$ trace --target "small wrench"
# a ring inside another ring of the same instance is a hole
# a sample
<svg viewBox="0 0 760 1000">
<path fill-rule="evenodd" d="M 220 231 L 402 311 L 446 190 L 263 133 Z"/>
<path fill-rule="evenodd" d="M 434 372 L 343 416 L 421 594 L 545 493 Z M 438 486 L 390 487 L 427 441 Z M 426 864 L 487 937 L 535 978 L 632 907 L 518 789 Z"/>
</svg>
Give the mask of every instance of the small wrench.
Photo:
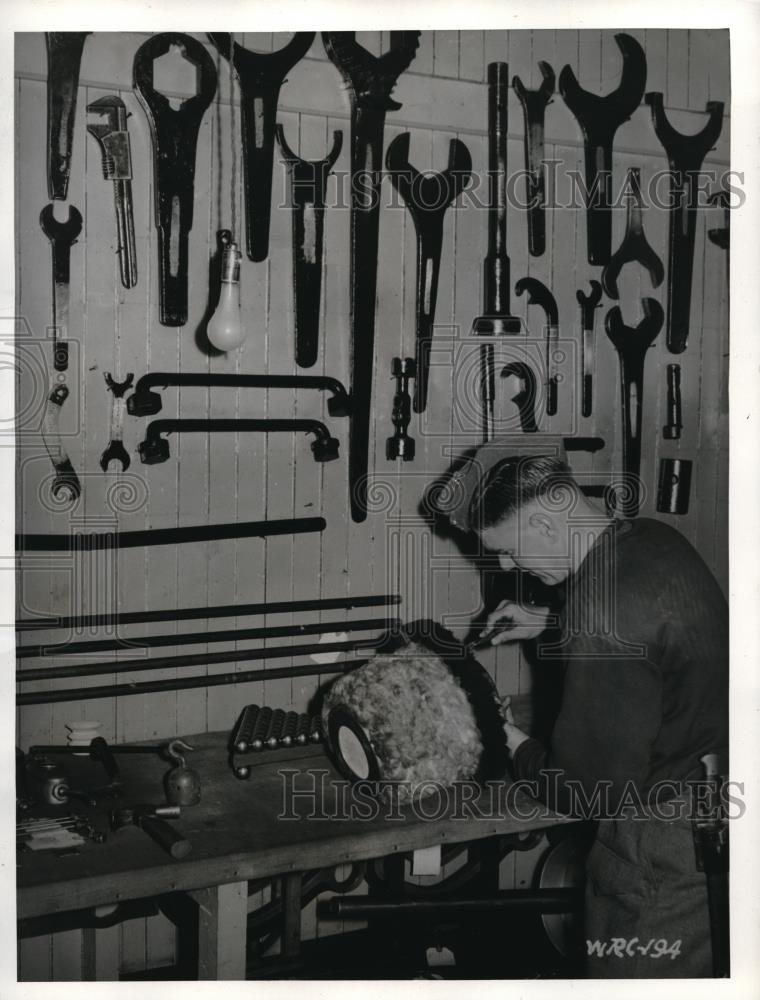
<svg viewBox="0 0 760 1000">
<path fill-rule="evenodd" d="M 593 405 L 594 328 L 595 324 L 595 311 L 601 302 L 603 292 L 601 282 L 594 280 L 590 280 L 591 291 L 588 296 L 580 289 L 576 291 L 576 297 L 581 308 L 582 326 L 582 392 L 581 413 L 583 417 L 591 417 Z"/>
<path fill-rule="evenodd" d="M 116 382 L 109 371 L 104 376 L 108 389 L 113 393 L 110 432 L 110 440 L 108 445 L 101 455 L 100 464 L 103 471 L 108 471 L 109 463 L 113 460 L 120 461 L 123 471 L 127 470 L 131 461 L 130 457 L 125 448 L 122 440 L 124 411 L 125 407 L 124 394 L 133 385 L 134 373 L 129 373 L 123 382 Z"/>
<path fill-rule="evenodd" d="M 40 216 L 40 226 L 51 243 L 53 278 L 53 341 L 54 367 L 57 372 L 65 372 L 68 367 L 68 338 L 70 259 L 70 248 L 76 242 L 82 228 L 82 216 L 74 206 L 69 205 L 67 222 L 56 221 L 53 212 L 53 205 L 49 204 L 42 209 Z"/>
<path fill-rule="evenodd" d="M 538 64 L 543 79 L 538 89 L 528 90 L 517 75 L 513 76 L 512 87 L 522 105 L 525 122 L 525 166 L 527 176 L 529 253 L 534 256 L 541 256 L 545 250 L 545 195 L 544 146 L 545 111 L 554 93 L 555 85 L 555 75 L 551 65 L 542 60 Z"/>
<path fill-rule="evenodd" d="M 559 377 L 555 357 L 559 335 L 558 312 L 556 301 L 548 288 L 540 280 L 529 277 L 525 277 L 517 281 L 515 287 L 515 294 L 520 297 L 524 291 L 528 291 L 528 305 L 537 305 L 544 310 L 546 317 L 546 325 L 545 329 L 546 341 L 547 396 L 546 411 L 548 415 L 556 415 L 558 403 L 558 389 Z"/>
</svg>

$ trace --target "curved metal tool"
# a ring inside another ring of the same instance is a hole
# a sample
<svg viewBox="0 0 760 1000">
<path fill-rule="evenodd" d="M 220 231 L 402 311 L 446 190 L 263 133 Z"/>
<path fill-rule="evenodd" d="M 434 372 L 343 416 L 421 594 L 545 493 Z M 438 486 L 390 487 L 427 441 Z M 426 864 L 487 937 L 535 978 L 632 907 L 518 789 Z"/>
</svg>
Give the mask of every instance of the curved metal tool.
<svg viewBox="0 0 760 1000">
<path fill-rule="evenodd" d="M 519 378 L 521 384 L 518 393 L 510 398 L 517 404 L 519 411 L 521 430 L 526 433 L 533 433 L 539 431 L 535 415 L 535 406 L 537 394 L 537 379 L 531 366 L 524 362 L 513 362 L 506 365 L 501 372 L 502 379 L 511 376 Z"/>
<path fill-rule="evenodd" d="M 472 162 L 468 147 L 459 139 L 450 139 L 448 165 L 441 173 L 421 173 L 409 161 L 410 132 L 397 135 L 386 150 L 386 165 L 392 184 L 404 201 L 414 222 L 417 238 L 416 340 L 415 349 L 416 376 L 413 407 L 416 413 L 424 412 L 427 402 L 428 381 L 440 263 L 443 241 L 443 222 L 446 211 L 472 179 Z"/>
<path fill-rule="evenodd" d="M 644 317 L 636 327 L 629 327 L 623 321 L 620 308 L 616 306 L 608 311 L 605 322 L 607 335 L 617 350 L 620 365 L 623 432 L 623 468 L 628 480 L 625 496 L 619 507 L 626 516 L 633 517 L 638 513 L 640 499 L 639 480 L 640 469 L 644 363 L 646 353 L 660 332 L 664 319 L 663 309 L 655 299 L 645 298 L 642 302 Z"/>
<path fill-rule="evenodd" d="M 625 33 L 617 33 L 615 39 L 623 59 L 621 78 L 617 88 L 605 96 L 596 95 L 582 88 L 570 66 L 566 65 L 559 75 L 559 90 L 568 107 L 578 121 L 585 140 L 585 176 L 587 204 L 587 235 L 588 259 L 591 264 L 604 265 L 609 261 L 611 250 L 612 157 L 614 137 L 619 126 L 629 119 L 641 102 L 646 84 L 646 59 L 643 49 L 635 38 Z"/>
<path fill-rule="evenodd" d="M 544 310 L 546 317 L 546 324 L 545 328 L 546 344 L 547 396 L 546 411 L 549 416 L 557 413 L 559 379 L 555 357 L 559 334 L 557 301 L 549 290 L 540 280 L 526 276 L 515 283 L 515 294 L 520 297 L 524 292 L 528 292 L 528 305 L 536 305 Z"/>
<path fill-rule="evenodd" d="M 327 54 L 341 74 L 351 93 L 351 390 L 354 406 L 350 429 L 349 474 L 351 512 L 354 522 L 365 521 L 367 514 L 367 481 L 376 300 L 379 217 L 383 155 L 383 136 L 386 111 L 399 109 L 401 105 L 390 97 L 398 78 L 410 65 L 417 51 L 420 31 L 396 31 L 391 33 L 391 49 L 379 57 L 374 56 L 355 41 L 355 32 L 323 32 L 322 37 Z"/>
<path fill-rule="evenodd" d="M 47 171 L 48 193 L 51 200 L 66 200 L 70 173 L 73 133 L 76 114 L 77 96 L 81 58 L 86 37 L 92 32 L 46 32 L 47 62 Z"/>
<path fill-rule="evenodd" d="M 629 168 L 627 178 L 627 224 L 623 240 L 604 268 L 602 278 L 605 293 L 611 298 L 618 299 L 619 295 L 617 280 L 624 264 L 634 262 L 641 264 L 648 271 L 653 287 L 657 289 L 664 279 L 664 268 L 662 262 L 647 240 L 643 230 L 642 211 L 642 200 L 639 168 Z"/>
<path fill-rule="evenodd" d="M 56 472 L 51 489 L 53 495 L 57 500 L 72 503 L 78 499 L 81 494 L 81 485 L 61 439 L 60 428 L 60 416 L 61 408 L 69 394 L 68 388 L 63 382 L 54 387 L 48 397 L 43 421 L 42 438 Z"/>
<path fill-rule="evenodd" d="M 126 471 L 131 463 L 131 459 L 122 442 L 124 408 L 125 404 L 123 397 L 127 390 L 132 387 L 134 377 L 133 373 L 129 373 L 123 382 L 116 382 L 109 371 L 104 376 L 108 389 L 113 393 L 110 432 L 110 440 L 108 445 L 101 455 L 100 462 L 101 469 L 106 472 L 111 461 L 117 461 L 121 463 L 122 471 Z"/>
<path fill-rule="evenodd" d="M 167 419 L 153 421 L 148 425 L 145 440 L 137 446 L 143 464 L 157 464 L 166 461 L 170 456 L 168 441 L 162 438 L 162 434 L 193 432 L 209 433 L 222 432 L 259 432 L 264 433 L 283 432 L 292 433 L 305 432 L 315 434 L 315 439 L 311 445 L 315 461 L 322 462 L 337 459 L 339 454 L 339 441 L 331 437 L 326 426 L 320 421 L 308 419 Z"/>
<path fill-rule="evenodd" d="M 581 307 L 582 323 L 582 392 L 581 413 L 583 417 L 588 417 L 592 414 L 593 402 L 594 329 L 595 323 L 595 311 L 601 302 L 603 292 L 601 283 L 595 280 L 590 280 L 591 291 L 588 296 L 580 289 L 576 291 L 576 298 Z"/>
<path fill-rule="evenodd" d="M 333 131 L 333 146 L 327 157 L 318 161 L 306 161 L 295 154 L 285 140 L 283 127 L 277 124 L 276 134 L 282 155 L 288 167 L 293 239 L 293 277 L 295 316 L 295 358 L 299 366 L 308 368 L 316 363 L 318 352 L 319 319 L 321 299 L 324 217 L 327 179 L 342 149 L 343 133 L 339 130 Z"/>
<path fill-rule="evenodd" d="M 208 37 L 220 53 L 231 62 L 237 76 L 241 93 L 241 101 L 246 223 L 246 246 L 248 257 L 253 261 L 263 261 L 268 257 L 275 129 L 279 93 L 287 74 L 309 49 L 315 37 L 316 32 L 297 32 L 284 47 L 273 52 L 254 52 L 233 41 L 230 33 L 208 33 Z"/>
<path fill-rule="evenodd" d="M 723 102 L 711 101 L 706 103 L 705 112 L 709 117 L 701 132 L 687 136 L 674 129 L 665 116 L 662 93 L 649 92 L 646 96 L 646 103 L 650 106 L 655 132 L 663 146 L 669 161 L 670 173 L 669 271 L 667 305 L 667 348 L 672 353 L 682 353 L 686 346 L 689 330 L 693 263 L 699 191 L 699 175 L 704 158 L 715 143 L 721 131 L 724 107 Z"/>
<path fill-rule="evenodd" d="M 528 90 L 517 75 L 513 76 L 512 87 L 523 108 L 525 123 L 525 166 L 527 177 L 528 211 L 528 231 L 529 251 L 532 256 L 541 256 L 545 251 L 545 201 L 544 134 L 545 111 L 555 91 L 555 74 L 551 65 L 544 61 L 539 61 L 538 65 L 543 79 L 538 89 Z"/>
<path fill-rule="evenodd" d="M 188 237 L 193 223 L 194 180 L 197 140 L 202 118 L 216 91 L 217 75 L 213 61 L 204 46 L 191 36 L 173 31 L 153 35 L 138 49 L 133 62 L 133 86 L 148 120 L 152 137 L 154 158 L 154 206 L 159 248 L 159 314 L 161 324 L 171 326 L 183 325 L 187 321 Z M 173 47 L 179 48 L 184 58 L 198 68 L 198 92 L 183 102 L 177 110 L 172 109 L 168 99 L 153 88 L 153 63 Z"/>
<path fill-rule="evenodd" d="M 51 243 L 53 280 L 53 308 L 52 313 L 53 353 L 54 369 L 60 373 L 68 369 L 68 338 L 70 259 L 70 248 L 76 242 L 82 228 L 82 216 L 74 206 L 69 205 L 67 222 L 59 222 L 54 216 L 52 203 L 43 208 L 40 214 L 40 226 Z"/>
</svg>

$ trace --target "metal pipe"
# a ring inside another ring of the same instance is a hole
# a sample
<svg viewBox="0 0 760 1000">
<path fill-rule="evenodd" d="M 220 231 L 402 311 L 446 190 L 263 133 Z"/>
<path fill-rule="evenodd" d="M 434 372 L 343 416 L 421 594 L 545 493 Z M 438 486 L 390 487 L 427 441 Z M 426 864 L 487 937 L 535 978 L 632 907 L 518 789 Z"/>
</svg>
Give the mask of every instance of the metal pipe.
<svg viewBox="0 0 760 1000">
<path fill-rule="evenodd" d="M 395 918 L 406 916 L 421 918 L 485 915 L 501 910 L 528 910 L 543 913 L 565 913 L 580 910 L 583 905 L 583 890 L 574 888 L 534 889 L 505 891 L 497 896 L 483 898 L 441 899 L 368 900 L 363 897 L 333 897 L 325 901 L 320 908 L 326 917 L 354 919 Z"/>
<path fill-rule="evenodd" d="M 283 678 L 293 678 L 307 676 L 316 676 L 346 671 L 364 662 L 361 658 L 328 665 L 318 665 L 314 664 L 211 675 L 158 680 L 146 682 L 36 692 L 16 695 L 16 704 L 20 706 L 40 704 L 48 704 L 151 693 L 238 684 Z"/>
<path fill-rule="evenodd" d="M 395 629 L 401 624 L 398 619 L 373 618 L 350 621 L 334 621 L 326 623 L 306 623 L 298 625 L 291 625 L 185 633 L 130 638 L 121 637 L 65 643 L 22 646 L 17 649 L 17 659 L 59 655 L 70 655 L 124 649 L 139 650 L 145 648 L 213 643 L 220 642 L 278 638 L 289 636 L 310 635 L 341 631 L 366 631 L 372 629 Z"/>
<path fill-rule="evenodd" d="M 155 545 L 184 543 L 247 537 L 264 537 L 325 531 L 326 521 L 320 517 L 311 517 L 182 527 L 120 532 L 72 532 L 68 534 L 31 534 L 17 533 L 15 537 L 16 552 L 45 551 L 72 552 Z"/>
</svg>

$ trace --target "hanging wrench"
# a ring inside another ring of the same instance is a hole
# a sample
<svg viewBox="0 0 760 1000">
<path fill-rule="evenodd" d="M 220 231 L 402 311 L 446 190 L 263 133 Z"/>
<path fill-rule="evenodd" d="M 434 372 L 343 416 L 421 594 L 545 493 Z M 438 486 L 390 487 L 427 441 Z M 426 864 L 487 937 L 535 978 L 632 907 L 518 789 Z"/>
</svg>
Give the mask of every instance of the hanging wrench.
<svg viewBox="0 0 760 1000">
<path fill-rule="evenodd" d="M 515 286 L 515 294 L 520 297 L 524 291 L 528 291 L 528 305 L 536 305 L 544 310 L 546 317 L 546 324 L 545 328 L 546 342 L 547 398 L 546 407 L 547 415 L 554 415 L 557 411 L 557 402 L 559 377 L 557 371 L 556 355 L 559 333 L 557 304 L 555 298 L 547 287 L 536 278 L 526 277 L 518 280 Z"/>
<path fill-rule="evenodd" d="M 520 380 L 520 388 L 517 394 L 510 398 L 518 405 L 521 430 L 526 433 L 533 433 L 538 431 L 535 413 L 535 405 L 537 393 L 537 382 L 535 374 L 531 366 L 524 362 L 513 362 L 506 365 L 501 372 L 501 378 L 513 376 Z"/>
<path fill-rule="evenodd" d="M 51 488 L 53 496 L 60 501 L 72 503 L 78 499 L 81 494 L 81 485 L 61 439 L 60 428 L 60 417 L 61 407 L 68 397 L 69 393 L 68 387 L 64 383 L 60 383 L 53 388 L 48 397 L 44 416 L 42 434 L 44 443 L 57 474 Z"/>
<path fill-rule="evenodd" d="M 644 317 L 635 328 L 626 326 L 623 321 L 620 308 L 616 306 L 609 310 L 605 319 L 606 332 L 618 352 L 620 365 L 623 436 L 623 468 L 627 478 L 625 497 L 619 508 L 626 516 L 633 517 L 638 513 L 640 498 L 641 429 L 642 423 L 643 383 L 645 354 L 659 334 L 664 318 L 663 309 L 655 299 L 645 298 L 642 303 Z"/>
<path fill-rule="evenodd" d="M 96 140 L 101 150 L 104 179 L 111 180 L 113 184 L 121 281 L 125 288 L 133 288 L 137 281 L 137 272 L 132 190 L 132 169 L 126 107 L 122 99 L 115 95 L 100 98 L 88 105 L 87 112 L 108 116 L 108 124 L 87 124 L 87 130 Z"/>
<path fill-rule="evenodd" d="M 582 89 L 569 64 L 562 69 L 559 79 L 559 90 L 569 109 L 577 119 L 584 137 L 585 147 L 585 178 L 587 197 L 587 239 L 589 264 L 604 265 L 609 261 L 611 250 L 612 157 L 614 137 L 618 127 L 628 120 L 641 102 L 646 82 L 646 58 L 643 50 L 635 38 L 625 33 L 617 33 L 615 39 L 623 58 L 622 74 L 618 88 L 603 97 Z"/>
<path fill-rule="evenodd" d="M 298 366 L 307 368 L 313 366 L 317 361 L 322 274 L 324 217 L 327 179 L 342 149 L 343 132 L 336 130 L 333 134 L 333 146 L 327 157 L 318 161 L 307 161 L 298 157 L 286 143 L 282 125 L 276 125 L 277 140 L 289 171 L 291 208 L 293 227 L 293 276 L 295 315 L 295 356 Z"/>
<path fill-rule="evenodd" d="M 46 32 L 48 74 L 47 79 L 47 173 L 48 193 L 51 200 L 66 200 L 70 172 L 73 134 L 76 112 L 78 84 L 82 53 L 86 37 L 92 32 Z"/>
<path fill-rule="evenodd" d="M 279 93 L 287 74 L 308 51 L 315 37 L 316 32 L 296 32 L 294 36 L 282 49 L 267 53 L 250 51 L 233 41 L 230 33 L 209 33 L 208 38 L 224 58 L 232 62 L 241 91 L 242 131 L 245 187 L 246 233 L 247 255 L 253 261 L 263 261 L 268 257 L 275 126 Z"/>
<path fill-rule="evenodd" d="M 623 265 L 630 262 L 637 262 L 648 271 L 653 287 L 657 289 L 664 279 L 664 268 L 662 262 L 647 240 L 643 230 L 642 211 L 642 199 L 640 183 L 640 169 L 630 167 L 627 178 L 627 190 L 628 194 L 626 231 L 620 245 L 604 268 L 602 278 L 605 293 L 612 299 L 619 299 L 618 278 Z"/>
<path fill-rule="evenodd" d="M 401 105 L 390 96 L 400 74 L 408 68 L 417 52 L 420 31 L 393 31 L 391 35 L 391 49 L 377 58 L 355 41 L 355 32 L 323 32 L 322 36 L 327 55 L 338 69 L 351 92 L 351 389 L 354 406 L 350 429 L 349 474 L 352 519 L 358 523 L 367 517 L 367 480 L 375 319 L 380 202 L 383 158 L 383 137 L 386 112 L 399 109 Z"/>
<path fill-rule="evenodd" d="M 525 122 L 525 167 L 527 176 L 529 253 L 534 256 L 541 256 L 545 250 L 545 201 L 544 136 L 545 110 L 551 100 L 555 87 L 555 75 L 552 67 L 546 61 L 540 61 L 538 65 L 543 78 L 540 87 L 535 90 L 527 90 L 517 74 L 512 79 L 513 90 L 522 104 Z"/>
<path fill-rule="evenodd" d="M 675 130 L 665 116 L 662 93 L 649 92 L 646 96 L 646 103 L 650 106 L 655 132 L 663 146 L 668 157 L 670 169 L 669 275 L 667 305 L 667 348 L 672 353 L 682 353 L 686 347 L 689 331 L 693 261 L 696 229 L 697 199 L 699 188 L 699 174 L 704 158 L 716 142 L 722 127 L 724 103 L 715 101 L 706 102 L 705 112 L 709 117 L 702 131 L 692 135 L 684 135 Z"/>
<path fill-rule="evenodd" d="M 40 214 L 40 226 L 51 243 L 53 280 L 53 356 L 55 370 L 59 372 L 67 371 L 68 365 L 68 338 L 70 259 L 70 248 L 76 242 L 82 228 L 82 216 L 74 206 L 69 205 L 67 222 L 56 221 L 53 212 L 53 205 L 49 204 L 43 208 Z"/>
<path fill-rule="evenodd" d="M 113 460 L 120 461 L 123 471 L 127 471 L 131 460 L 122 442 L 124 412 L 125 406 L 124 395 L 127 390 L 132 387 L 134 377 L 133 373 L 129 373 L 123 382 L 116 382 L 112 377 L 111 372 L 106 372 L 104 376 L 108 388 L 113 394 L 110 428 L 110 440 L 108 445 L 101 455 L 100 464 L 103 471 L 108 471 L 109 463 Z"/>
<path fill-rule="evenodd" d="M 159 317 L 162 325 L 181 326 L 187 321 L 188 239 L 193 220 L 194 180 L 197 139 L 202 118 L 216 91 L 217 75 L 213 61 L 204 46 L 190 35 L 167 32 L 151 36 L 137 51 L 133 65 L 133 86 L 148 120 L 152 136 L 154 159 L 154 205 L 159 247 Z M 178 110 L 172 109 L 168 99 L 153 88 L 153 63 L 173 47 L 177 47 L 185 58 L 199 69 L 198 93 L 182 102 Z"/>
<path fill-rule="evenodd" d="M 591 417 L 593 405 L 593 376 L 595 311 L 602 301 L 602 288 L 601 283 L 595 280 L 590 280 L 591 291 L 588 296 L 580 289 L 576 291 L 576 297 L 581 308 L 582 326 L 582 392 L 581 413 L 583 417 Z"/>
<path fill-rule="evenodd" d="M 413 219 L 417 237 L 416 349 L 415 354 L 416 379 L 413 406 L 415 413 L 425 412 L 427 400 L 429 370 L 440 263 L 443 240 L 443 220 L 447 209 L 470 182 L 472 162 L 469 151 L 464 143 L 457 139 L 450 139 L 448 167 L 441 173 L 423 174 L 409 163 L 410 133 L 406 132 L 395 137 L 387 149 L 386 165 L 392 184 L 404 201 Z"/>
</svg>

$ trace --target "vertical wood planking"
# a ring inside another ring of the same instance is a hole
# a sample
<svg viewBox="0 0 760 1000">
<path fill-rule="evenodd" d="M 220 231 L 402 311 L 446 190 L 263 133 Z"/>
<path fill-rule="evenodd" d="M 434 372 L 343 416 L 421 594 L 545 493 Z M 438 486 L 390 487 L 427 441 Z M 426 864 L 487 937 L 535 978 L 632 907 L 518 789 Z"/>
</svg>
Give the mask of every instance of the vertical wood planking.
<svg viewBox="0 0 760 1000">
<path fill-rule="evenodd" d="M 434 31 L 434 76 L 457 77 L 459 70 L 459 31 Z"/>
</svg>

